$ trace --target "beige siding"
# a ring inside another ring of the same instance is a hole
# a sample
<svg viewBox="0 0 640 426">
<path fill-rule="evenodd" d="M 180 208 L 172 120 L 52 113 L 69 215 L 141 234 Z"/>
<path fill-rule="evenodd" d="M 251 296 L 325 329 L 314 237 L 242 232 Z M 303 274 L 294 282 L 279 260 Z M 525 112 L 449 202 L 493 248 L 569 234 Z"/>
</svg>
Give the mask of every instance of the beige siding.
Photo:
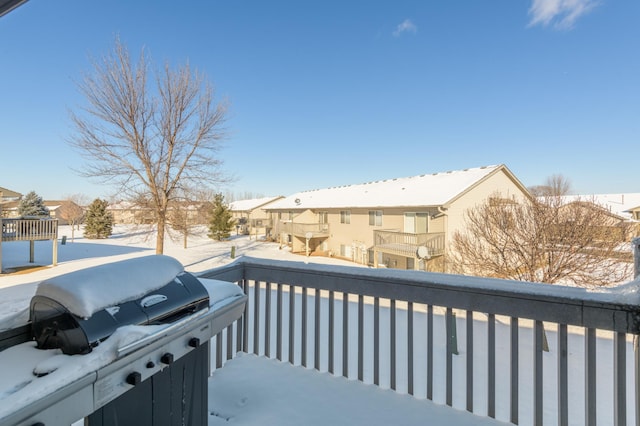
<svg viewBox="0 0 640 426">
<path fill-rule="evenodd" d="M 464 227 L 464 219 L 465 211 L 470 208 L 483 203 L 490 197 L 498 195 L 503 198 L 522 200 L 524 195 L 517 184 L 504 173 L 500 172 L 490 176 L 467 192 L 458 197 L 451 205 L 447 211 L 447 241 L 457 231 L 462 231 Z"/>
</svg>

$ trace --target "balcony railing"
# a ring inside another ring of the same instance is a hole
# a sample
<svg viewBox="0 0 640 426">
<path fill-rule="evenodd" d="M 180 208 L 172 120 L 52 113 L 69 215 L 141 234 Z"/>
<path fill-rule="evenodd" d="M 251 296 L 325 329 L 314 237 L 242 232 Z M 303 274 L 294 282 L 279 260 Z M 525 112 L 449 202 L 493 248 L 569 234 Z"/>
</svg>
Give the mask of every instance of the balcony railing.
<svg viewBox="0 0 640 426">
<path fill-rule="evenodd" d="M 215 338 L 215 366 L 220 367 L 238 351 L 250 352 L 376 385 L 516 424 L 603 425 L 640 424 L 640 360 L 638 338 L 640 334 L 640 280 L 609 290 L 594 291 L 541 284 L 410 271 L 339 267 L 245 258 L 230 265 L 207 272 L 204 276 L 238 283 L 250 298 L 245 313 L 235 326 L 230 326 Z"/>
<path fill-rule="evenodd" d="M 56 239 L 58 230 L 58 220 L 49 218 L 43 219 L 24 219 L 2 218 L 2 241 L 27 241 L 50 240 Z"/>
<path fill-rule="evenodd" d="M 267 218 L 262 218 L 264 219 L 251 219 L 250 222 L 250 226 L 253 228 L 262 228 L 266 227 L 268 228 L 272 226 L 272 220 Z"/>
<path fill-rule="evenodd" d="M 278 232 L 283 232 L 298 237 L 306 238 L 310 234 L 311 238 L 324 237 L 329 237 L 329 224 L 325 223 L 297 223 L 289 221 L 280 221 Z"/>
<path fill-rule="evenodd" d="M 439 256 L 444 254 L 445 244 L 445 233 L 410 233 L 388 230 L 376 230 L 374 233 L 374 249 L 379 252 L 387 253 L 409 257 L 415 257 L 419 247 L 423 246 L 427 248 L 430 257 Z"/>
</svg>

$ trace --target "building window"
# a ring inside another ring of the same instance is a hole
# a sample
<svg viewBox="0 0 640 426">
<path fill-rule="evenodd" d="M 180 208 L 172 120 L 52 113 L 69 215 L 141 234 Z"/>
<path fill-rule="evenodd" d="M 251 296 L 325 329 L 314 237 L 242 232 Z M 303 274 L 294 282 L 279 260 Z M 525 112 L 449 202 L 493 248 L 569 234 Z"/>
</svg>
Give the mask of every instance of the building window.
<svg viewBox="0 0 640 426">
<path fill-rule="evenodd" d="M 351 245 L 347 245 L 341 244 L 340 247 L 340 256 L 344 258 L 352 258 L 352 247 Z"/>
<path fill-rule="evenodd" d="M 318 223 L 323 224 L 329 223 L 328 222 L 328 212 L 324 211 L 320 211 L 322 212 L 318 212 Z"/>
<path fill-rule="evenodd" d="M 404 214 L 404 232 L 409 233 L 428 233 L 428 220 L 429 216 L 428 213 L 422 213 L 408 212 Z"/>
<path fill-rule="evenodd" d="M 375 211 L 369 211 L 369 225 L 372 226 L 382 226 L 382 212 L 381 210 L 377 210 Z"/>
<path fill-rule="evenodd" d="M 343 224 L 350 224 L 350 211 L 348 210 L 344 210 L 340 212 L 340 223 Z"/>
</svg>

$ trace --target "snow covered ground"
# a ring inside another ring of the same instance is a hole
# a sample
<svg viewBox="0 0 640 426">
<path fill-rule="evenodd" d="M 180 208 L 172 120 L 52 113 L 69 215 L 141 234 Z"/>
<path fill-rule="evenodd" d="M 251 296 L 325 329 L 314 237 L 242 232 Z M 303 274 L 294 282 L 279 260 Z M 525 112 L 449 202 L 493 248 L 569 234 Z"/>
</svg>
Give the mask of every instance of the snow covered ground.
<svg viewBox="0 0 640 426">
<path fill-rule="evenodd" d="M 58 243 L 58 265 L 52 268 L 52 241 L 40 241 L 35 243 L 35 255 L 34 264 L 29 264 L 29 242 L 6 242 L 2 244 L 2 263 L 4 274 L 0 276 L 0 289 L 4 289 L 0 301 L 0 331 L 26 320 L 26 308 L 40 281 L 70 272 L 103 264 L 136 257 L 148 256 L 155 253 L 155 235 L 144 228 L 121 225 L 116 225 L 110 238 L 101 240 L 90 240 L 82 237 L 82 232 L 76 230 L 74 242 L 71 242 L 71 229 L 67 225 L 59 228 L 59 237 L 68 236 L 65 246 Z M 230 240 L 221 242 L 215 241 L 206 236 L 206 230 L 203 226 L 196 235 L 189 237 L 187 247 L 183 249 L 183 241 L 166 239 L 164 254 L 173 257 L 182 263 L 186 271 L 196 274 L 232 262 L 231 253 L 232 246 L 236 247 L 236 257 L 246 256 L 302 262 L 306 261 L 330 264 L 357 265 L 333 258 L 317 257 L 306 258 L 292 254 L 286 249 L 280 249 L 278 243 L 269 243 L 247 236 L 233 236 Z M 35 267 L 27 273 L 26 271 L 7 274 L 7 271 L 16 270 L 31 266 Z"/>
</svg>

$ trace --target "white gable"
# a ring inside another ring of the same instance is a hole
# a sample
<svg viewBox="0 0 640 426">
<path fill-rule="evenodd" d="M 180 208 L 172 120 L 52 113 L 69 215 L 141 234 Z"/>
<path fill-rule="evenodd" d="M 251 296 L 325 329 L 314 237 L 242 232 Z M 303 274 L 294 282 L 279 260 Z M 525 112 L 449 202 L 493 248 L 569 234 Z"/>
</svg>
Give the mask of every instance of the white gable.
<svg viewBox="0 0 640 426">
<path fill-rule="evenodd" d="M 300 192 L 275 202 L 264 208 L 268 210 L 322 208 L 340 208 L 416 206 L 437 206 L 444 205 L 476 183 L 502 166 L 495 165 L 457 171 L 443 172 L 403 178 L 399 178 L 354 185 L 350 185 Z"/>
<path fill-rule="evenodd" d="M 267 204 L 281 197 L 265 197 L 263 198 L 235 201 L 229 204 L 230 211 L 250 211 Z"/>
</svg>

